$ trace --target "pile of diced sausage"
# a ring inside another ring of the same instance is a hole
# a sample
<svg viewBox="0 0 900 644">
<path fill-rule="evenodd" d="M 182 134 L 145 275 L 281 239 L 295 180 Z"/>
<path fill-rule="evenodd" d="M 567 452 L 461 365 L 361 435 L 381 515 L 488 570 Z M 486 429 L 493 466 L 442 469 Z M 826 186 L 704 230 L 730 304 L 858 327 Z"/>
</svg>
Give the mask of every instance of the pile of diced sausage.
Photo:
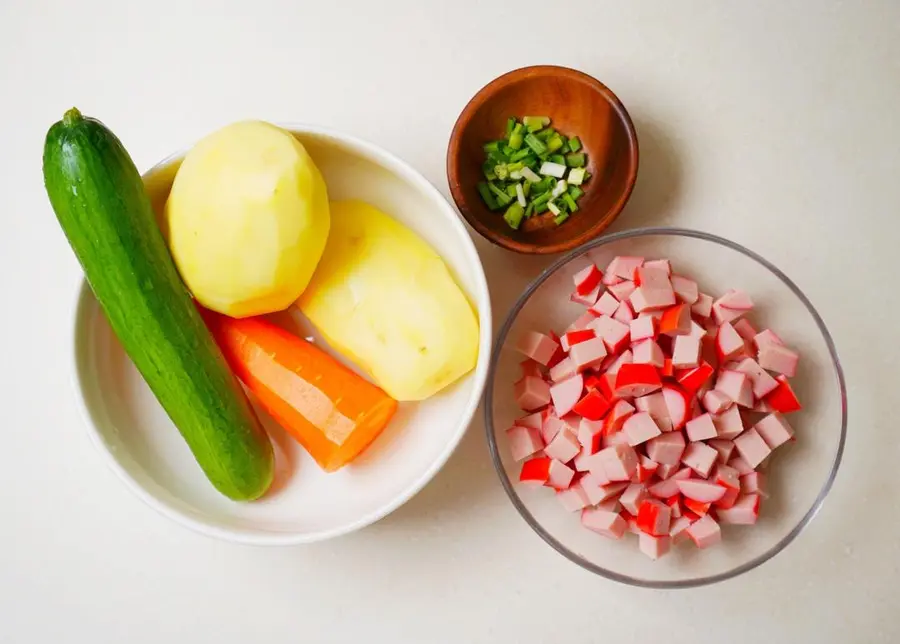
<svg viewBox="0 0 900 644">
<path fill-rule="evenodd" d="M 627 532 L 637 534 L 641 551 L 655 560 L 670 551 L 671 545 L 689 537 L 701 549 L 721 540 L 720 524 L 755 524 L 765 492 L 761 465 L 776 448 L 793 439 L 794 432 L 784 415 L 802 408 L 788 380 L 796 374 L 799 356 L 770 329 L 757 330 L 746 317 L 754 306 L 749 294 L 735 288 L 717 297 L 701 292 L 695 280 L 673 273 L 669 260 L 616 256 L 604 272 L 592 264 L 575 274 L 572 298 L 586 310 L 562 333 L 531 331 L 518 340 L 518 349 L 526 356 L 514 393 L 525 414 L 506 431 L 512 456 L 522 463 L 520 482 L 550 488 L 566 511 L 580 512 L 583 527 L 617 540 Z"/>
</svg>

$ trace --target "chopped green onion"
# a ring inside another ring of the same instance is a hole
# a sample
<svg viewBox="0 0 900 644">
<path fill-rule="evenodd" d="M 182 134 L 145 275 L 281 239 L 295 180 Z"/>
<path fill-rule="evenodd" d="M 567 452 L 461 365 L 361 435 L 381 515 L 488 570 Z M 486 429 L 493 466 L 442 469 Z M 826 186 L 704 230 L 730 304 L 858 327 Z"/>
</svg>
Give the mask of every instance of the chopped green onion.
<svg viewBox="0 0 900 644">
<path fill-rule="evenodd" d="M 554 220 L 555 225 L 559 226 L 560 225 L 569 218 L 569 214 L 567 213 L 561 213 L 561 214 L 555 217 Z"/>
<path fill-rule="evenodd" d="M 535 203 L 534 212 L 536 214 L 540 214 L 548 210 L 548 206 L 549 202 L 544 202 L 540 204 Z"/>
<path fill-rule="evenodd" d="M 509 226 L 514 229 L 518 229 L 524 216 L 525 209 L 518 203 L 512 203 L 504 214 L 503 217 Z"/>
<path fill-rule="evenodd" d="M 534 183 L 542 181 L 541 177 L 531 169 L 526 167 L 521 170 L 522 176 L 528 181 Z"/>
<path fill-rule="evenodd" d="M 516 124 L 516 119 L 513 117 L 508 117 L 506 124 L 506 130 L 505 135 L 507 139 L 512 133 Z"/>
<path fill-rule="evenodd" d="M 527 147 L 519 150 L 513 154 L 510 158 L 510 162 L 523 162 L 527 157 L 531 155 L 532 151 Z"/>
<path fill-rule="evenodd" d="M 579 168 L 584 166 L 586 161 L 584 153 L 570 153 L 565 156 L 565 161 L 567 166 L 574 168 Z"/>
<path fill-rule="evenodd" d="M 574 199 L 578 199 L 583 196 L 584 192 L 580 187 L 574 185 L 570 185 L 568 189 L 568 194 Z"/>
<path fill-rule="evenodd" d="M 483 146 L 485 153 L 489 154 L 497 152 L 500 148 L 500 142 L 496 141 L 492 141 L 487 143 Z"/>
<path fill-rule="evenodd" d="M 488 181 L 494 180 L 497 178 L 494 172 L 494 165 L 487 162 L 482 166 L 483 173 L 485 177 Z"/>
<path fill-rule="evenodd" d="M 591 174 L 590 172 L 585 172 L 584 178 L 583 181 L 586 181 L 590 179 L 592 175 Z"/>
<path fill-rule="evenodd" d="M 525 196 L 522 185 L 521 183 L 515 183 L 515 190 L 518 203 L 524 208 L 527 204 L 526 196 Z"/>
<path fill-rule="evenodd" d="M 516 171 L 520 171 L 524 168 L 524 164 L 520 162 L 514 162 L 516 163 L 511 163 L 507 164 L 507 170 L 511 172 Z"/>
<path fill-rule="evenodd" d="M 521 124 L 516 124 L 512 132 L 509 137 L 509 147 L 515 150 L 518 150 L 522 147 L 524 135 L 523 137 L 524 126 Z"/>
<path fill-rule="evenodd" d="M 555 199 L 561 195 L 566 192 L 568 186 L 565 180 L 560 179 L 552 190 L 551 193 L 551 197 Z"/>
<path fill-rule="evenodd" d="M 493 195 L 495 195 L 497 202 L 500 206 L 505 206 L 511 203 L 512 199 L 506 192 L 498 187 L 494 183 L 490 182 L 488 184 L 489 189 Z"/>
<path fill-rule="evenodd" d="M 516 181 L 520 180 L 522 177 L 521 172 L 517 170 L 514 170 L 509 172 L 509 178 Z"/>
<path fill-rule="evenodd" d="M 545 192 L 545 193 L 533 199 L 532 202 L 536 208 L 541 205 L 546 204 L 551 198 L 550 192 Z"/>
<path fill-rule="evenodd" d="M 569 212 L 574 212 L 578 210 L 577 205 L 575 201 L 571 195 L 567 193 L 562 195 L 563 200 L 568 208 Z"/>
<path fill-rule="evenodd" d="M 548 204 L 548 208 L 554 215 L 559 216 L 561 213 L 561 211 L 557 204 L 552 201 L 548 201 L 547 206 Z"/>
<path fill-rule="evenodd" d="M 585 179 L 586 171 L 582 168 L 574 168 L 569 171 L 567 180 L 569 184 L 577 186 L 581 185 Z"/>
<path fill-rule="evenodd" d="M 567 137 L 562 137 L 563 144 L 562 145 L 558 151 L 559 153 L 564 154 L 565 154 L 571 151 L 570 150 L 568 143 L 568 139 L 565 138 Z"/>
<path fill-rule="evenodd" d="M 498 207 L 496 200 L 491 192 L 487 182 L 479 182 L 477 185 L 477 189 L 482 198 L 489 209 L 494 210 Z"/>
<path fill-rule="evenodd" d="M 549 192 L 555 184 L 554 177 L 543 177 L 540 184 L 540 193 Z"/>
<path fill-rule="evenodd" d="M 560 154 L 552 154 L 548 157 L 551 162 L 559 164 L 565 166 L 565 157 Z"/>
<path fill-rule="evenodd" d="M 545 154 L 547 152 L 547 148 L 542 141 L 537 138 L 534 134 L 529 133 L 525 137 L 524 141 L 527 146 L 537 155 Z"/>
<path fill-rule="evenodd" d="M 555 134 L 547 140 L 547 146 L 550 152 L 555 152 L 561 148 L 563 144 L 563 141 L 559 134 Z"/>
<path fill-rule="evenodd" d="M 525 116 L 523 119 L 523 123 L 529 132 L 535 132 L 550 124 L 550 118 L 545 116 Z"/>
<path fill-rule="evenodd" d="M 569 139 L 568 144 L 569 142 L 569 147 L 572 152 L 577 152 L 581 149 L 582 145 L 579 138 L 576 136 Z"/>
<path fill-rule="evenodd" d="M 530 182 L 526 181 L 523 185 L 523 193 L 527 198 L 530 194 L 531 186 L 534 185 Z"/>
<path fill-rule="evenodd" d="M 565 165 L 548 161 L 543 163 L 540 169 L 540 174 L 547 176 L 551 176 L 560 179 L 565 175 L 566 169 Z"/>
<path fill-rule="evenodd" d="M 530 202 L 526 208 L 524 216 L 526 219 L 531 217 L 533 213 L 534 209 L 534 204 Z"/>
<path fill-rule="evenodd" d="M 546 142 L 550 138 L 556 134 L 556 131 L 552 128 L 547 128 L 535 133 L 535 136 L 542 141 Z"/>
</svg>

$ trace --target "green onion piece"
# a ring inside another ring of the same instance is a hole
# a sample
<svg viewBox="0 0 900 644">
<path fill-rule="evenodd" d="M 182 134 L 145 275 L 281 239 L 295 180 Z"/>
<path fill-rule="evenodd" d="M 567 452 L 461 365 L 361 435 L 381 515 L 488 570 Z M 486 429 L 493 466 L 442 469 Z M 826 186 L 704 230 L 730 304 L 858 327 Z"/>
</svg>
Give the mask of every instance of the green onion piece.
<svg viewBox="0 0 900 644">
<path fill-rule="evenodd" d="M 494 173 L 498 179 L 504 180 L 508 178 L 508 174 L 509 172 L 507 164 L 499 164 L 494 167 Z"/>
<path fill-rule="evenodd" d="M 490 190 L 487 182 L 479 182 L 477 185 L 477 189 L 480 195 L 489 209 L 493 210 L 497 208 L 497 202 Z"/>
<path fill-rule="evenodd" d="M 549 158 L 551 162 L 559 164 L 565 166 L 565 157 L 560 154 L 551 154 Z"/>
<path fill-rule="evenodd" d="M 505 206 L 511 203 L 512 199 L 506 192 L 498 187 L 494 183 L 490 182 L 488 184 L 489 189 L 496 199 L 497 203 L 501 206 Z"/>
<path fill-rule="evenodd" d="M 524 168 L 524 164 L 520 162 L 513 162 L 515 163 L 510 163 L 506 166 L 508 171 L 511 172 L 516 171 L 520 171 Z"/>
<path fill-rule="evenodd" d="M 559 134 L 555 134 L 547 140 L 547 146 L 550 152 L 555 152 L 559 150 L 563 145 L 563 141 Z"/>
<path fill-rule="evenodd" d="M 534 214 L 540 214 L 548 210 L 549 200 L 548 202 L 544 202 L 540 204 L 535 203 L 534 208 Z"/>
<path fill-rule="evenodd" d="M 510 158 L 510 162 L 523 162 L 527 157 L 531 155 L 532 152 L 528 147 L 517 150 Z"/>
<path fill-rule="evenodd" d="M 483 148 L 486 154 L 494 153 L 498 151 L 500 147 L 500 143 L 497 141 L 491 141 L 491 142 L 484 144 Z"/>
<path fill-rule="evenodd" d="M 522 175 L 528 182 L 535 183 L 542 181 L 541 177 L 530 168 L 526 167 L 521 170 Z"/>
<path fill-rule="evenodd" d="M 562 195 L 563 200 L 567 206 L 569 211 L 574 213 L 578 208 L 576 203 L 572 196 L 567 193 Z"/>
<path fill-rule="evenodd" d="M 569 171 L 568 175 L 567 180 L 570 185 L 578 186 L 582 184 L 586 177 L 586 171 L 582 168 L 574 168 Z"/>
<path fill-rule="evenodd" d="M 501 148 L 502 153 L 508 158 L 512 156 L 515 152 L 515 150 L 509 146 L 504 144 Z"/>
<path fill-rule="evenodd" d="M 581 149 L 582 145 L 579 138 L 576 136 L 569 139 L 568 144 L 569 142 L 569 147 L 572 152 L 577 152 Z"/>
<path fill-rule="evenodd" d="M 574 168 L 579 168 L 585 166 L 585 155 L 582 153 L 570 153 L 565 156 L 565 162 L 567 166 Z"/>
<path fill-rule="evenodd" d="M 584 191 L 578 186 L 570 185 L 568 189 L 568 193 L 572 198 L 576 200 L 580 198 L 580 197 L 584 195 Z"/>
<path fill-rule="evenodd" d="M 555 199 L 561 195 L 566 192 L 568 186 L 565 180 L 560 179 L 553 188 L 551 192 L 551 197 Z"/>
<path fill-rule="evenodd" d="M 509 174 L 509 179 L 516 181 L 518 181 L 522 179 L 521 171 L 516 170 L 514 171 L 510 171 Z"/>
<path fill-rule="evenodd" d="M 534 209 L 534 205 L 533 203 L 529 203 L 526 208 L 524 216 L 526 219 L 531 217 L 533 213 Z"/>
<path fill-rule="evenodd" d="M 525 127 L 521 124 L 516 124 L 512 132 L 509 137 L 509 147 L 515 150 L 519 150 L 522 146 L 524 137 L 523 132 Z"/>
<path fill-rule="evenodd" d="M 530 196 L 530 194 L 531 188 L 533 184 L 529 181 L 525 181 L 522 187 L 523 187 L 523 192 L 526 197 Z"/>
<path fill-rule="evenodd" d="M 527 146 L 537 155 L 543 154 L 547 152 L 547 148 L 542 141 L 537 138 L 534 134 L 529 133 L 525 137 L 524 141 Z"/>
<path fill-rule="evenodd" d="M 489 181 L 495 180 L 497 178 L 494 172 L 494 165 L 486 163 L 482 167 L 483 173 L 486 179 Z"/>
<path fill-rule="evenodd" d="M 559 226 L 560 225 L 569 218 L 569 214 L 567 213 L 561 213 L 561 214 L 555 217 L 554 220 L 555 225 Z"/>
<path fill-rule="evenodd" d="M 552 128 L 547 128 L 534 134 L 536 137 L 542 141 L 546 141 L 556 134 L 556 131 Z"/>
<path fill-rule="evenodd" d="M 584 175 L 584 177 L 583 181 L 586 181 L 592 177 L 591 173 L 586 171 Z"/>
<path fill-rule="evenodd" d="M 570 152 L 570 149 L 568 144 L 568 140 L 566 137 L 562 137 L 563 144 L 562 145 L 558 151 L 558 152 L 562 154 L 566 154 Z"/>
<path fill-rule="evenodd" d="M 550 118 L 545 116 L 525 116 L 523 119 L 523 123 L 529 132 L 535 132 L 550 124 Z"/>
<path fill-rule="evenodd" d="M 519 204 L 524 208 L 527 204 L 526 195 L 524 194 L 524 190 L 521 183 L 516 183 L 515 186 L 516 197 Z"/>
<path fill-rule="evenodd" d="M 554 215 L 559 216 L 562 212 L 556 203 L 555 204 L 552 200 L 547 202 L 548 208 Z"/>
<path fill-rule="evenodd" d="M 507 155 L 503 154 L 502 150 L 498 150 L 488 155 L 488 160 L 495 165 L 501 163 L 506 163 L 509 159 Z"/>
<path fill-rule="evenodd" d="M 565 175 L 566 169 L 565 165 L 549 161 L 543 163 L 540 169 L 540 174 L 547 176 L 551 176 L 560 179 Z"/>
<path fill-rule="evenodd" d="M 545 192 L 545 193 L 533 199 L 532 202 L 536 208 L 541 205 L 545 204 L 549 202 L 551 198 L 550 192 Z"/>
<path fill-rule="evenodd" d="M 503 216 L 504 219 L 510 227 L 517 230 L 519 227 L 524 216 L 525 209 L 518 203 L 512 203 Z"/>
<path fill-rule="evenodd" d="M 515 127 L 516 123 L 516 119 L 513 117 L 508 117 L 506 124 L 506 128 L 505 137 L 508 138 L 512 133 Z"/>
<path fill-rule="evenodd" d="M 517 196 L 516 185 L 518 184 L 508 184 L 505 189 L 507 194 L 510 198 L 515 199 Z"/>
</svg>

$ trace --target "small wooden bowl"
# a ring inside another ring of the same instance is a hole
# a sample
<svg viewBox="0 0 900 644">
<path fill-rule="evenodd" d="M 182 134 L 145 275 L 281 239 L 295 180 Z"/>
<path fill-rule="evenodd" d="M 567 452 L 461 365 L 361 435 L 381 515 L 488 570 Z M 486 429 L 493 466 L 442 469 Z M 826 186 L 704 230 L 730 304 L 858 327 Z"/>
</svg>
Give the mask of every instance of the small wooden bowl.
<svg viewBox="0 0 900 644">
<path fill-rule="evenodd" d="M 614 221 L 625 205 L 633 189 L 638 169 L 638 143 L 633 124 L 625 108 L 612 91 L 591 76 L 569 68 L 545 65 L 521 68 L 500 76 L 481 89 L 468 103 L 458 118 L 451 135 L 447 155 L 447 172 L 451 193 L 458 208 L 472 227 L 492 243 L 517 252 L 533 254 L 547 254 L 567 251 L 597 236 Z M 477 191 L 477 183 L 483 180 L 482 167 L 485 157 L 482 146 L 489 141 L 502 138 L 507 118 L 513 116 L 519 119 L 527 115 L 549 116 L 553 127 L 568 136 L 579 136 L 588 157 L 587 169 L 593 175 L 584 186 L 585 193 L 578 202 L 579 210 L 560 226 L 554 225 L 552 213 L 537 215 L 524 222 L 518 231 L 510 228 L 502 218 L 502 212 L 490 212 Z"/>
</svg>

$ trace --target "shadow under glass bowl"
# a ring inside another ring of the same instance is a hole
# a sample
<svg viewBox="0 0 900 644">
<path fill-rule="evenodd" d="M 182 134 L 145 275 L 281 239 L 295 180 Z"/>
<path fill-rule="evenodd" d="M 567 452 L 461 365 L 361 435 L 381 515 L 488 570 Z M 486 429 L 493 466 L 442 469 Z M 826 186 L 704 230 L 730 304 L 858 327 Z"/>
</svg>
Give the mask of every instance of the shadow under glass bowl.
<svg viewBox="0 0 900 644">
<path fill-rule="evenodd" d="M 551 265 L 521 295 L 499 332 L 493 351 L 485 396 L 485 415 L 488 443 L 494 465 L 510 500 L 530 527 L 559 553 L 593 573 L 624 583 L 649 588 L 686 588 L 719 582 L 747 572 L 772 558 L 794 540 L 819 510 L 832 485 L 840 463 L 846 437 L 847 399 L 843 373 L 831 336 L 811 303 L 795 284 L 775 266 L 746 247 L 710 234 L 678 228 L 650 228 L 621 232 L 589 242 Z M 511 458 L 504 432 L 520 414 L 513 392 L 513 383 L 519 379 L 522 356 L 514 349 L 519 336 L 529 330 L 564 330 L 584 309 L 568 299 L 573 288 L 572 275 L 592 261 L 603 270 L 616 254 L 671 259 L 674 272 L 699 280 L 701 291 L 715 296 L 732 287 L 748 291 L 757 306 L 748 317 L 758 329 L 771 328 L 801 355 L 799 371 L 791 383 L 805 409 L 789 416 L 797 440 L 778 448 L 764 465 L 768 497 L 764 499 L 758 524 L 751 526 L 723 526 L 723 543 L 703 551 L 688 542 L 674 546 L 668 555 L 654 562 L 639 551 L 633 534 L 615 542 L 581 527 L 578 513 L 565 512 L 550 490 L 517 484 L 520 465 Z"/>
</svg>

